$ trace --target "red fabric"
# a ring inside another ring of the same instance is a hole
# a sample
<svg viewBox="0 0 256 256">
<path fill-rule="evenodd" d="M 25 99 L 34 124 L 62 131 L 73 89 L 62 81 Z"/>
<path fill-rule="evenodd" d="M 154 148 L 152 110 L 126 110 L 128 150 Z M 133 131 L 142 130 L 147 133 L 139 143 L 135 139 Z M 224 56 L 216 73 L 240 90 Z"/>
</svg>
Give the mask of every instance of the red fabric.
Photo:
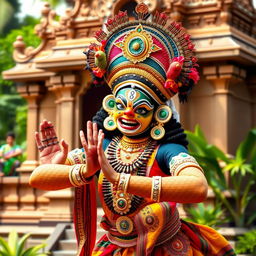
<svg viewBox="0 0 256 256">
<path fill-rule="evenodd" d="M 186 222 L 183 220 L 181 220 L 182 223 L 181 230 L 189 237 L 191 246 L 198 250 L 198 251 L 202 251 L 208 254 L 209 250 L 209 248 L 207 242 L 201 237 L 200 230 L 195 227 L 192 223 Z"/>
<path fill-rule="evenodd" d="M 157 159 L 155 159 L 151 168 L 150 172 L 149 177 L 158 176 L 164 177 L 168 177 L 168 175 L 163 172 L 160 168 L 157 161 L 155 160 Z"/>
<path fill-rule="evenodd" d="M 96 225 L 97 217 L 96 196 L 95 183 L 93 180 L 91 183 L 75 189 L 75 193 L 74 216 L 73 215 L 76 234 L 78 245 L 78 250 L 79 256 L 89 256 L 92 252 L 95 244 L 96 238 Z"/>
</svg>

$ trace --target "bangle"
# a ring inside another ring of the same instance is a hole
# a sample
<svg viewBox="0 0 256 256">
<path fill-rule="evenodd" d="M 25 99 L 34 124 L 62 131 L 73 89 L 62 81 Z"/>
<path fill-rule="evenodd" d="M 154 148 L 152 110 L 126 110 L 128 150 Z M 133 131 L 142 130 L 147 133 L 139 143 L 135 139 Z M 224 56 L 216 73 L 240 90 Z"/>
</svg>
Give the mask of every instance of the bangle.
<svg viewBox="0 0 256 256">
<path fill-rule="evenodd" d="M 128 186 L 131 175 L 132 174 L 121 173 L 119 179 L 117 190 L 126 193 Z"/>
<path fill-rule="evenodd" d="M 202 168 L 200 167 L 195 158 L 191 156 L 186 153 L 181 153 L 173 157 L 171 161 L 169 166 L 171 175 L 173 176 L 177 176 L 181 170 L 185 168 L 187 164 L 187 167 L 195 167 L 199 169 L 203 172 Z"/>
<path fill-rule="evenodd" d="M 204 172 L 202 168 L 197 164 L 191 163 L 182 163 L 184 164 L 180 164 L 173 174 L 174 176 L 178 176 L 182 170 L 184 170 L 186 168 L 191 167 L 195 168 L 199 170 L 204 174 Z"/>
<path fill-rule="evenodd" d="M 93 176 L 92 176 L 87 179 L 82 177 L 84 176 L 82 175 L 81 174 L 84 167 L 85 166 L 81 164 L 77 164 L 72 166 L 70 171 L 69 174 L 69 180 L 71 184 L 75 187 L 79 187 L 90 182 L 91 181 Z"/>
<path fill-rule="evenodd" d="M 152 200 L 158 202 L 160 201 L 161 188 L 162 178 L 161 176 L 154 176 L 152 177 L 152 181 L 151 198 Z"/>
</svg>

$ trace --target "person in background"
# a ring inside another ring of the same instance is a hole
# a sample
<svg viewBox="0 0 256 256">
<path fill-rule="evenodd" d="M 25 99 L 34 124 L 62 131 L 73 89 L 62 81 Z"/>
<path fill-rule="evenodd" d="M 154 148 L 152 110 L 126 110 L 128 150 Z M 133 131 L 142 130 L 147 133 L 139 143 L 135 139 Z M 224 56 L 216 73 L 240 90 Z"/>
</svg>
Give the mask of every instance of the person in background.
<svg viewBox="0 0 256 256">
<path fill-rule="evenodd" d="M 16 174 L 16 168 L 20 167 L 20 162 L 18 158 L 22 153 L 22 149 L 19 145 L 15 144 L 15 134 L 12 132 L 8 132 L 6 136 L 6 144 L 2 145 L 0 148 L 0 176 L 15 176 Z"/>
</svg>

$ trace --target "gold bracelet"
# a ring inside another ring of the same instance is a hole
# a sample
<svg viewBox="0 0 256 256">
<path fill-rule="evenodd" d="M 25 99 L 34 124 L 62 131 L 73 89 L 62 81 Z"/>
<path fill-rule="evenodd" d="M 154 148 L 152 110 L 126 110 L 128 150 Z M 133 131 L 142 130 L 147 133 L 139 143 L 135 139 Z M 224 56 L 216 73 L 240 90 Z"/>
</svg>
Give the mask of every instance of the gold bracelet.
<svg viewBox="0 0 256 256">
<path fill-rule="evenodd" d="M 182 170 L 186 169 L 184 168 L 192 167 L 198 169 L 204 174 L 204 172 L 202 168 L 197 164 L 193 163 L 182 163 L 184 164 L 180 164 L 176 170 L 175 170 L 173 174 L 174 176 L 178 176 Z"/>
<path fill-rule="evenodd" d="M 158 202 L 160 201 L 161 188 L 162 178 L 161 176 L 153 176 L 152 179 L 151 197 L 152 200 Z"/>
<path fill-rule="evenodd" d="M 79 187 L 85 184 L 84 180 L 82 178 L 81 173 L 80 173 L 84 166 L 81 164 L 75 164 L 77 165 L 73 165 L 69 173 L 69 179 L 71 184 L 75 187 Z"/>
<path fill-rule="evenodd" d="M 131 175 L 132 174 L 121 173 L 119 179 L 117 190 L 126 193 L 128 186 Z"/>
<path fill-rule="evenodd" d="M 170 173 L 172 176 L 176 176 L 177 174 L 181 169 L 180 169 L 181 167 L 184 168 L 183 166 L 187 164 L 188 165 L 195 165 L 199 166 L 195 158 L 191 156 L 186 153 L 181 153 L 176 156 L 173 157 L 171 161 L 169 167 L 170 169 Z"/>
</svg>

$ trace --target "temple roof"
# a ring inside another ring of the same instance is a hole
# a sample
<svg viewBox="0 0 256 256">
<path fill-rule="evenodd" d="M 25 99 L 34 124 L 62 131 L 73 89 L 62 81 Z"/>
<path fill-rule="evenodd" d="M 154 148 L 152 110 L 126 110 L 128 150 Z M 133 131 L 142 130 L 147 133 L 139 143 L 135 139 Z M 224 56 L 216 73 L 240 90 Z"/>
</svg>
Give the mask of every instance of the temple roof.
<svg viewBox="0 0 256 256">
<path fill-rule="evenodd" d="M 99 30 L 108 16 L 115 15 L 119 9 L 125 8 L 137 3 L 137 1 L 118 0 L 114 1 L 110 0 L 76 0 L 73 9 L 67 9 L 64 16 L 62 16 L 58 22 L 54 18 L 56 15 L 55 11 L 51 9 L 48 3 L 43 6 L 41 23 L 35 26 L 35 32 L 42 40 L 41 44 L 35 49 L 26 46 L 20 35 L 14 43 L 14 48 L 13 57 L 16 63 L 15 67 L 2 73 L 4 78 L 15 81 L 44 80 L 48 77 L 52 76 L 56 72 L 68 70 L 83 70 L 85 63 L 85 57 L 83 52 L 88 45 L 95 40 L 94 33 Z M 237 62 L 243 65 L 252 65 L 256 63 L 256 12 L 251 1 L 247 0 L 152 0 L 147 1 L 151 10 L 165 11 L 172 19 L 183 23 L 183 26 L 187 29 L 196 45 L 199 62 L 220 61 L 225 61 L 229 60 Z"/>
</svg>

